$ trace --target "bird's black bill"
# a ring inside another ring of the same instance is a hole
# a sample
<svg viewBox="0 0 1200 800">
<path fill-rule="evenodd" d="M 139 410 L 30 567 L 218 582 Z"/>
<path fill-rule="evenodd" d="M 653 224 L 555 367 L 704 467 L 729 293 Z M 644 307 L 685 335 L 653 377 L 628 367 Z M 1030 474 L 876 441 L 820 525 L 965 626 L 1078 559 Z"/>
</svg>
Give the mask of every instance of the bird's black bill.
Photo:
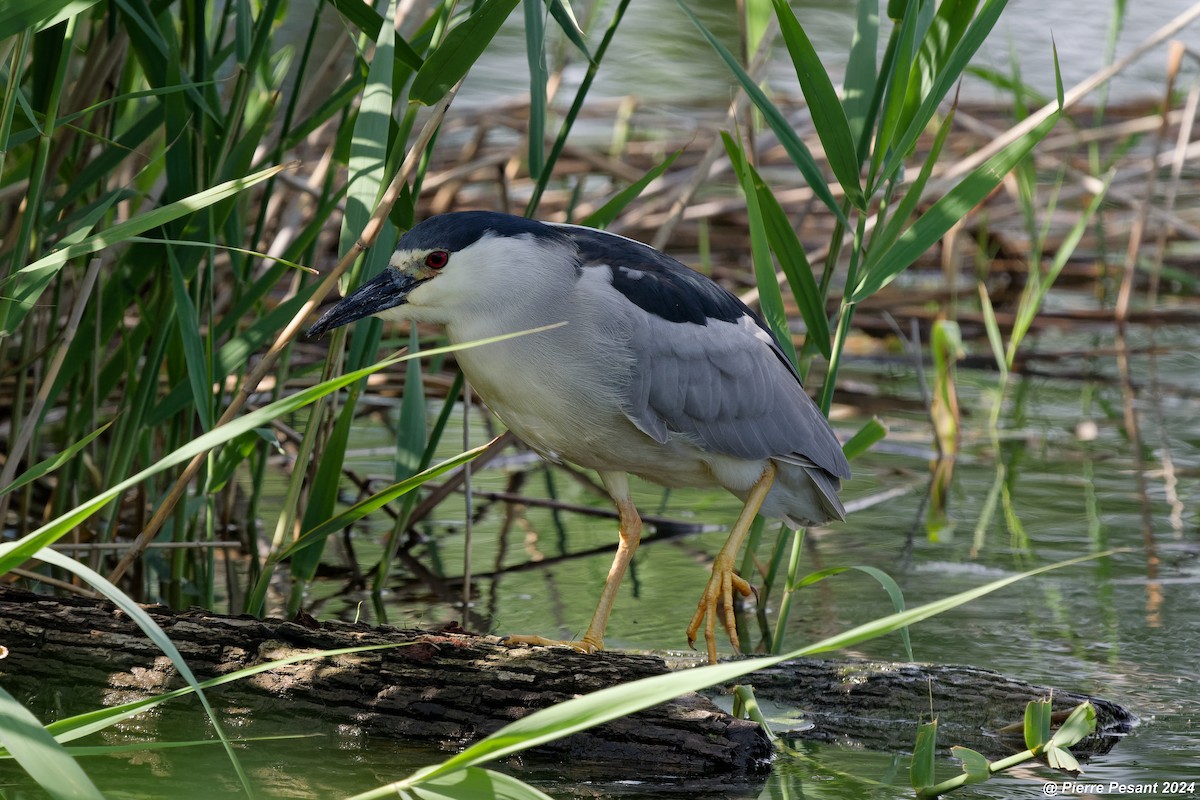
<svg viewBox="0 0 1200 800">
<path fill-rule="evenodd" d="M 408 294 L 420 281 L 403 275 L 393 268 L 387 268 L 380 274 L 361 286 L 330 309 L 307 331 L 306 336 L 311 338 L 320 336 L 326 332 L 357 320 L 403 304 L 406 300 Z"/>
</svg>

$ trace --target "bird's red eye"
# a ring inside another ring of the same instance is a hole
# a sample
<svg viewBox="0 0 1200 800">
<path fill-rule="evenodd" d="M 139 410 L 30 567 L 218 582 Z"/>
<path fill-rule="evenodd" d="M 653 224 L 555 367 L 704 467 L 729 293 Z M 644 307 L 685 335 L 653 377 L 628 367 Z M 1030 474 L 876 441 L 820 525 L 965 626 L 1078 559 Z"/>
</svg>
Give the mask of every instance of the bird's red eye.
<svg viewBox="0 0 1200 800">
<path fill-rule="evenodd" d="M 434 250 L 425 256 L 425 265 L 430 268 L 439 270 L 447 265 L 449 258 L 449 253 L 442 250 Z"/>
</svg>

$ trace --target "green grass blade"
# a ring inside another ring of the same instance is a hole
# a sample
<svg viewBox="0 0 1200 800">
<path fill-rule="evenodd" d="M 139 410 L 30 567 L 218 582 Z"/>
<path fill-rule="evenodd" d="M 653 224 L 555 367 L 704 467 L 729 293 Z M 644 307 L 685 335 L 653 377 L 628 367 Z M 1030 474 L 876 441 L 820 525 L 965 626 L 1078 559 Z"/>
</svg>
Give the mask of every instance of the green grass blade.
<svg viewBox="0 0 1200 800">
<path fill-rule="evenodd" d="M 932 81 L 919 106 L 903 123 L 905 128 L 888 159 L 897 166 L 911 153 L 939 106 L 950 90 L 960 79 L 971 59 L 990 33 L 1005 8 L 1007 0 L 988 0 L 972 21 Z M 914 65 L 914 70 L 921 68 L 919 63 Z"/>
<path fill-rule="evenodd" d="M 829 165 L 851 204 L 865 210 L 866 202 L 861 188 L 857 141 L 832 82 L 810 40 L 785 0 L 772 0 L 781 28 L 781 32 L 795 68 L 796 75 L 827 158 Z"/>
<path fill-rule="evenodd" d="M 581 221 L 583 225 L 602 229 L 607 227 L 625 208 L 643 192 L 648 185 L 663 174 L 674 162 L 684 150 L 680 149 L 675 152 L 664 161 L 651 169 L 640 178 L 629 186 L 619 192 L 598 209 Z"/>
<path fill-rule="evenodd" d="M 47 731 L 40 721 L 4 689 L 0 686 L 0 743 L 17 761 L 37 784 L 56 800 L 103 800 L 104 796 L 77 763 Z"/>
<path fill-rule="evenodd" d="M 876 417 L 864 423 L 856 433 L 842 445 L 843 453 L 847 460 L 851 461 L 866 452 L 876 443 L 886 438 L 889 429 Z"/>
<path fill-rule="evenodd" d="M 940 614 L 992 593 L 1013 584 L 1040 574 L 1112 555 L 1119 551 L 1114 549 L 1070 559 L 1008 576 L 978 587 L 898 613 L 869 622 L 811 645 L 793 651 L 783 656 L 767 660 L 777 663 L 793 658 L 850 647 Z"/>
<path fill-rule="evenodd" d="M 33 32 L 27 29 L 16 34 L 16 40 L 9 45 L 7 57 L 8 63 L 6 74 L 7 83 L 0 95 L 0 176 L 6 175 L 5 168 L 8 154 L 16 147 L 12 128 L 18 104 L 23 105 L 25 92 L 21 89 L 28 65 L 27 55 L 34 36 Z M 30 125 L 28 131 L 31 138 L 38 135 L 36 125 Z"/>
<path fill-rule="evenodd" d="M 1081 767 L 1078 761 L 1067 749 L 1058 747 L 1050 743 L 1045 750 L 1044 755 L 1049 766 L 1055 769 L 1061 770 L 1073 773 L 1077 773 L 1081 771 Z"/>
<path fill-rule="evenodd" d="M 418 70 L 410 90 L 410 99 L 431 106 L 439 101 L 470 69 L 486 49 L 500 27 L 520 0 L 485 0 L 470 17 L 448 32 L 443 41 Z"/>
<path fill-rule="evenodd" d="M 455 376 L 454 386 L 445 396 L 441 411 L 431 427 L 428 423 L 429 400 L 426 394 L 423 364 L 415 359 L 407 364 L 403 393 L 397 423 L 394 427 L 393 475 L 396 482 L 409 478 L 429 467 L 439 444 L 455 400 L 460 396 L 463 378 L 460 370 Z M 383 546 L 385 555 L 380 559 L 374 572 L 373 587 L 381 589 L 388 585 L 393 563 L 408 525 L 410 515 L 418 498 L 410 493 L 406 495 L 394 523 L 384 539 Z M 409 351 L 415 353 L 420 351 L 420 333 L 416 324 L 409 328 Z"/>
<path fill-rule="evenodd" d="M 352 25 L 373 41 L 378 39 L 380 31 L 384 24 L 383 17 L 370 3 L 365 3 L 360 0 L 325 0 L 337 10 Z M 395 38 L 395 57 L 398 62 L 411 70 L 419 70 L 423 64 L 423 59 L 409 43 L 398 35 Z"/>
<path fill-rule="evenodd" d="M 483 340 L 430 349 L 385 360 L 369 367 L 353 371 L 300 393 L 307 396 L 304 401 L 285 410 L 281 403 L 294 401 L 294 398 L 287 398 L 246 416 L 252 418 L 269 409 L 280 409 L 275 413 L 286 413 L 340 388 L 350 385 L 382 369 L 414 358 L 440 355 L 458 350 L 546 330 L 559 326 L 552 325 Z M 352 513 L 365 507 L 363 515 L 432 478 L 435 471 L 451 468 L 454 464 L 447 462 L 410 479 L 394 485 L 380 495 L 376 495 L 335 518 L 336 524 L 331 521 L 318 525 L 303 536 L 304 548 L 322 541 L 331 532 L 360 517 L 349 517 Z M 246 604 L 246 608 L 256 610 L 262 608 L 271 570 L 265 569 L 254 587 Z M 459 456 L 467 461 L 479 453 L 472 451 Z M 300 549 L 298 541 L 291 544 L 284 552 Z M 213 433 L 223 431 L 240 420 L 218 428 Z M 3 552 L 0 548 L 0 570 L 4 569 Z M 282 556 L 277 554 L 272 557 L 272 563 L 277 563 Z M 245 432 L 244 426 L 235 435 Z"/>
<path fill-rule="evenodd" d="M 5 266 L 4 274 L 11 273 L 28 255 L 41 251 L 45 245 L 44 197 L 58 181 L 50 173 L 54 143 L 48 134 L 56 124 L 63 93 L 69 84 L 70 56 L 74 50 L 78 17 L 70 17 L 63 22 L 32 36 L 22 35 L 17 47 L 23 50 L 27 42 L 31 44 L 31 59 L 27 68 L 31 80 L 28 93 L 14 89 L 13 95 L 25 114 L 30 126 L 38 129 L 42 134 L 35 142 L 31 158 L 24 168 L 25 190 L 22 202 L 27 211 L 9 223 L 12 229 L 4 233 Z M 17 327 L 17 322 L 11 322 L 14 309 L 7 296 L 10 287 L 0 284 L 0 338 Z M 7 150 L 8 144 L 0 141 L 0 148 Z M 11 119 L 3 124 L 9 127 Z"/>
<path fill-rule="evenodd" d="M 990 763 L 988 759 L 979 752 L 960 746 L 954 746 L 950 748 L 952 756 L 961 762 L 965 778 L 965 783 L 969 785 L 985 782 L 991 777 Z"/>
<path fill-rule="evenodd" d="M 571 131 L 580 113 L 606 53 L 632 0 L 618 0 L 617 6 L 573 99 L 549 154 L 540 179 L 536 183 L 525 209 L 525 216 L 533 218 L 536 214 L 543 194 L 553 173 L 554 167 L 566 144 Z"/>
<path fill-rule="evenodd" d="M 778 742 L 779 738 L 772 729 L 770 720 L 757 700 L 750 685 L 742 684 L 734 688 L 733 694 L 734 698 L 733 715 L 737 718 L 750 720 L 757 723 L 770 742 L 774 743 Z"/>
<path fill-rule="evenodd" d="M 321 455 L 311 482 L 301 518 L 301 532 L 305 531 L 334 512 L 338 499 L 343 462 L 355 416 L 356 404 L 361 387 L 356 384 L 350 388 L 347 401 L 341 408 L 328 439 L 321 444 Z M 325 536 L 310 538 L 303 532 L 300 539 L 320 547 L 306 550 L 291 560 L 290 569 L 297 599 L 307 584 L 315 577 L 323 551 Z M 299 477 L 293 476 L 294 485 L 289 485 L 288 498 L 300 498 Z M 254 597 L 254 604 L 246 606 L 252 613 L 258 613 L 262 608 L 259 597 Z M 265 584 L 261 600 L 265 603 Z M 265 571 L 260 578 L 269 574 Z"/>
<path fill-rule="evenodd" d="M 751 671 L 778 662 L 778 658 L 758 658 L 731 663 L 706 666 L 671 674 L 655 676 L 592 693 L 536 712 L 509 725 L 441 764 L 425 768 L 403 781 L 349 798 L 355 800 L 393 796 L 395 792 L 422 785 L 424 781 L 448 775 L 455 771 L 506 756 L 666 701 L 681 694 L 732 680 Z"/>
<path fill-rule="evenodd" d="M 1056 83 L 1056 94 L 1059 108 L 1062 109 L 1065 104 L 1065 93 L 1062 78 L 1061 68 L 1056 45 L 1052 36 L 1052 51 Z"/>
<path fill-rule="evenodd" d="M 827 360 L 831 354 L 831 343 L 824 297 L 819 287 L 806 253 L 786 213 L 776 197 L 751 164 L 747 164 L 753 179 L 760 214 L 764 223 L 769 243 L 787 280 L 794 299 L 800 311 L 807 330 L 805 342 L 811 342 Z"/>
<path fill-rule="evenodd" d="M 1028 749 L 1036 753 L 1050 741 L 1050 732 L 1052 721 L 1052 702 L 1046 699 L 1032 701 L 1027 704 L 1025 713 L 1023 730 L 1025 743 Z"/>
<path fill-rule="evenodd" d="M 0 545 L 0 574 L 6 572 L 68 533 L 73 528 L 94 514 L 126 490 L 152 476 L 201 454 L 255 428 L 265 425 L 278 416 L 291 412 L 373 373 L 397 363 L 403 359 L 387 359 L 374 365 L 327 381 L 265 406 L 193 439 L 149 467 L 117 484 L 17 541 Z"/>
<path fill-rule="evenodd" d="M 786 586 L 795 580 L 799 572 L 799 566 L 806 532 L 805 528 L 797 528 L 788 536 L 778 535 L 768 575 L 769 580 L 765 582 L 766 594 L 759 608 L 763 608 L 780 575 L 780 567 L 784 565 L 784 552 L 789 553 L 783 575 L 783 586 L 785 590 L 778 602 L 778 607 L 774 627 L 769 638 L 769 654 L 776 655 L 782 652 L 787 623 L 790 618 L 794 592 L 786 591 Z"/>
<path fill-rule="evenodd" d="M 216 354 L 215 373 L 222 376 L 233 374 L 249 359 L 256 350 L 270 341 L 294 316 L 308 299 L 308 292 L 303 292 L 273 308 L 249 326 L 235 330 Z M 146 424 L 153 427 L 161 424 L 187 406 L 190 393 L 187 383 L 181 381 L 151 409 L 145 420 Z M 230 319 L 240 320 L 248 317 L 232 313 Z"/>
<path fill-rule="evenodd" d="M 0 488 L 0 495 L 6 494 L 19 488 L 52 472 L 68 462 L 80 451 L 112 425 L 110 421 L 73 443 L 61 452 L 34 465 L 8 485 Z"/>
<path fill-rule="evenodd" d="M 970 25 L 979 5 L 979 0 L 946 0 L 937 5 L 924 32 L 908 84 L 904 110 L 902 116 L 903 120 L 911 120 L 932 87 L 935 80 L 946 64 L 948 55 L 960 41 Z"/>
<path fill-rule="evenodd" d="M 547 0 L 551 15 L 555 18 L 564 34 L 573 45 L 586 57 L 589 62 L 593 62 L 593 58 L 587 47 L 583 31 L 568 0 Z"/>
<path fill-rule="evenodd" d="M 517 778 L 483 768 L 471 767 L 421 783 L 419 792 L 412 795 L 420 800 L 496 800 L 553 800 L 549 796 Z"/>
<path fill-rule="evenodd" d="M 336 507 L 345 453 L 353 425 L 358 397 L 364 386 L 358 383 L 350 386 L 346 403 L 341 407 L 328 441 L 317 443 L 318 428 L 310 426 L 300 447 L 306 460 L 316 447 L 321 447 L 321 456 L 302 511 L 300 532 L 307 531 L 332 515 Z M 371 364 L 378 350 L 382 322 L 372 318 L 352 329 L 351 345 L 345 359 L 345 369 L 352 370 Z M 299 609 L 306 584 L 314 577 L 323 553 L 324 538 L 314 541 L 315 546 L 298 553 L 289 566 L 294 582 L 288 610 L 293 613 Z M 385 270 L 396 240 L 396 228 L 389 222 L 385 222 L 375 244 L 365 255 L 359 273 L 365 276 L 374 276 Z M 287 487 L 288 509 L 299 508 L 304 478 L 303 473 L 297 472 L 292 475 Z M 281 530 L 291 530 L 289 517 L 278 522 Z M 348 229 L 347 248 L 358 235 Z M 255 612 L 262 610 L 260 604 L 248 607 Z M 363 225 L 366 220 L 364 207 Z"/>
<path fill-rule="evenodd" d="M 873 250 L 860 280 L 850 295 L 850 302 L 861 302 L 889 283 L 935 243 L 954 225 L 978 205 L 1057 123 L 1060 114 L 1056 111 L 1033 129 L 987 160 L 935 203 L 931 208 L 900 236 L 893 247 L 883 251 Z"/>
<path fill-rule="evenodd" d="M 84 13 L 100 0 L 6 0 L 0 7 L 0 42 L 28 29 L 36 32 L 44 30 L 69 18 Z"/>
<path fill-rule="evenodd" d="M 795 591 L 805 586 L 814 584 L 833 576 L 852 570 L 857 570 L 873 578 L 887 593 L 897 613 L 903 612 L 905 608 L 903 593 L 898 584 L 888 574 L 877 568 L 865 565 L 855 565 L 844 567 L 832 567 L 810 573 L 787 587 L 787 591 Z M 907 628 L 900 630 L 908 661 L 914 660 L 909 634 Z"/>
<path fill-rule="evenodd" d="M 408 478 L 422 470 L 428 464 L 423 462 L 424 455 L 432 449 L 427 421 L 428 403 L 425 390 L 423 369 L 420 359 L 409 360 L 406 370 L 404 390 L 395 432 L 394 478 L 398 481 Z M 417 353 L 420 349 L 420 337 L 417 325 L 410 326 L 409 345 L 410 352 Z"/>
<path fill-rule="evenodd" d="M 882 182 L 880 171 L 897 135 L 915 54 L 918 23 L 915 2 L 902 17 L 890 36 L 877 92 L 879 96 L 878 127 L 873 145 L 867 191 L 872 194 Z M 870 142 L 871 136 L 864 134 L 864 143 Z"/>
<path fill-rule="evenodd" d="M 71 228 L 54 244 L 56 248 L 68 247 L 86 239 L 91 233 L 97 224 L 107 215 L 114 204 L 120 201 L 133 200 L 136 195 L 126 190 L 118 190 L 106 194 L 88 207 L 72 216 L 70 223 Z"/>
<path fill-rule="evenodd" d="M 980 306 L 987 338 L 996 364 L 1001 374 L 1002 381 L 1006 378 L 1008 371 L 1002 333 L 984 281 L 980 280 L 977 285 L 980 298 Z"/>
<path fill-rule="evenodd" d="M 64 185 L 49 215 L 53 219 L 61 219 L 65 209 L 80 201 L 99 183 L 103 183 L 110 178 L 121 164 L 130 159 L 136 159 L 136 153 L 141 152 L 151 138 L 160 134 L 164 118 L 164 112 L 161 103 L 156 103 L 123 131 L 99 153 L 97 157 L 87 162 L 70 183 Z M 120 188 L 107 193 L 105 202 L 110 203 L 126 199 L 128 189 Z"/>
<path fill-rule="evenodd" d="M 78 746 L 64 747 L 65 751 L 74 757 L 105 756 L 119 754 L 148 752 L 218 745 L 221 741 L 214 739 L 201 739 L 190 741 L 149 741 L 120 745 Z M 310 738 L 318 738 L 322 734 L 282 734 L 270 736 L 246 737 L 231 738 L 229 743 L 237 745 L 259 742 L 271 742 Z"/>
<path fill-rule="evenodd" d="M 1089 702 L 1085 702 L 1077 706 L 1051 737 L 1050 743 L 1056 747 L 1071 747 L 1096 730 L 1096 708 Z"/>
<path fill-rule="evenodd" d="M 286 148 L 295 147 L 328 121 L 345 113 L 348 104 L 353 102 L 353 98 L 358 95 L 365 82 L 365 74 L 360 70 L 356 70 L 326 96 L 321 97 L 317 108 L 285 132 L 282 146 Z M 333 199 L 327 194 L 322 200 L 327 206 Z M 397 43 L 403 40 L 397 37 Z"/>
<path fill-rule="evenodd" d="M 643 679 L 596 692 L 538 711 L 511 724 L 442 763 L 425 768 L 401 781 L 354 796 L 351 800 L 370 800 L 388 797 L 454 771 L 506 756 L 669 700 L 682 694 L 733 680 L 754 671 L 791 659 L 852 646 L 924 620 L 1036 575 L 1113 554 L 1111 550 L 1056 563 L 1013 575 L 903 612 L 889 615 L 780 656 L 748 659 L 706 666 Z"/>
<path fill-rule="evenodd" d="M 936 745 L 938 724 L 936 719 L 930 722 L 919 724 L 917 738 L 910 764 L 910 782 L 912 787 L 919 792 L 924 789 L 933 785 L 936 781 Z"/>
<path fill-rule="evenodd" d="M 249 256 L 264 261 L 271 261 L 289 268 L 301 270 L 311 274 L 319 274 L 312 268 L 279 256 L 272 255 L 268 253 L 234 245 L 183 239 L 168 239 L 138 236 L 132 236 L 126 240 L 132 243 L 141 243 L 170 245 L 174 247 L 190 247 L 199 248 Z M 124 199 L 119 196 L 115 199 Z"/>
<path fill-rule="evenodd" d="M 112 226 L 77 243 L 51 253 L 26 266 L 13 275 L 3 293 L 10 298 L 9 304 L 0 303 L 0 312 L 7 304 L 9 313 L 0 322 L 0 328 L 11 331 L 17 326 L 62 266 L 70 260 L 119 244 L 150 229 L 161 226 L 232 197 L 282 171 L 286 166 L 273 166 L 247 176 L 225 182 L 181 200 L 154 209 Z"/>
<path fill-rule="evenodd" d="M 542 0 L 522 0 L 525 24 L 526 55 L 528 64 L 530 93 L 528 136 L 528 166 L 530 175 L 535 181 L 539 179 L 545 167 L 545 136 L 547 105 L 547 83 L 549 79 L 545 55 L 545 31 Z"/>
<path fill-rule="evenodd" d="M 878 95 L 876 91 L 879 25 L 879 5 L 877 0 L 859 0 L 856 26 L 849 55 L 843 87 L 844 91 L 843 109 L 854 141 L 858 142 L 859 151 L 856 160 L 865 152 L 864 138 L 870 121 L 874 116 L 873 104 L 878 102 Z"/>
<path fill-rule="evenodd" d="M 339 253 L 349 252 L 365 227 L 377 202 L 385 176 L 384 171 L 387 155 L 393 101 L 392 82 L 393 73 L 392 64 L 395 38 L 394 17 L 397 0 L 391 0 L 387 6 L 387 12 L 376 43 L 357 117 L 354 124 L 348 166 L 348 184 L 346 198 L 346 210 L 343 216 L 339 242 Z"/>
<path fill-rule="evenodd" d="M 253 796 L 249 781 L 225 734 L 219 718 L 181 654 L 166 634 L 141 606 L 105 578 L 82 563 L 50 549 L 46 548 L 35 553 L 33 557 L 77 575 L 121 609 L 171 661 L 179 674 L 195 692 L 205 710 L 214 729 L 224 746 L 230 761 L 240 781 L 248 796 Z"/>
<path fill-rule="evenodd" d="M 960 326 L 955 320 L 939 319 L 932 324 L 929 340 L 929 347 L 933 363 L 933 381 L 931 406 L 929 411 L 933 426 L 938 452 L 943 456 L 951 456 L 958 451 L 961 423 L 957 395 L 957 362 L 965 356 Z"/>
<path fill-rule="evenodd" d="M 251 57 L 253 20 L 248 0 L 236 0 L 234 7 L 234 40 L 236 59 L 239 64 L 245 65 Z"/>
<path fill-rule="evenodd" d="M 248 594 L 246 608 L 252 613 L 260 613 L 265 603 L 274 565 L 293 556 L 293 575 L 306 580 L 311 579 L 315 566 L 314 559 L 299 560 L 294 557 L 309 555 L 313 546 L 323 546 L 329 535 L 341 530 L 374 511 L 454 468 L 471 461 L 487 449 L 487 445 L 465 452 L 388 487 L 357 503 L 353 506 L 306 531 L 294 541 L 271 555 L 253 588 Z M 302 563 L 306 573 L 294 565 Z"/>
<path fill-rule="evenodd" d="M 749 74 L 743 69 L 738 60 L 707 28 L 682 0 L 675 1 L 730 69 L 776 135 L 780 142 L 815 194 L 842 223 L 850 227 L 839 205 L 834 198 L 822 173 L 811 153 L 779 109 L 771 102 Z"/>
<path fill-rule="evenodd" d="M 1093 218 L 1100 208 L 1115 176 L 1115 171 L 1109 171 L 1100 190 L 1093 196 L 1064 239 L 1057 247 L 1049 269 L 1037 282 L 1028 284 L 1030 288 L 1023 294 L 1014 319 L 1004 365 L 1010 370 L 1015 360 L 1016 352 L 1035 319 L 1050 289 L 1057 280 L 1067 262 L 1074 254 L 1076 249 L 1092 223 Z"/>
<path fill-rule="evenodd" d="M 725 147 L 741 183 L 747 206 L 752 257 L 757 286 L 759 291 L 759 304 L 762 316 L 774 334 L 782 350 L 793 364 L 797 364 L 797 356 L 790 332 L 787 318 L 768 243 L 766 227 L 759 206 L 759 196 L 748 160 L 740 146 L 726 133 L 722 132 Z"/>
<path fill-rule="evenodd" d="M 274 448 L 278 454 L 283 454 L 272 431 L 264 427 L 241 435 L 222 447 L 217 457 L 211 465 L 205 480 L 204 493 L 214 494 L 223 490 L 241 465 L 258 449 L 259 445 L 264 445 L 268 448 Z"/>
<path fill-rule="evenodd" d="M 188 379 L 192 392 L 193 406 L 204 431 L 212 430 L 213 422 L 213 380 L 195 305 L 187 289 L 180 266 L 172 248 L 168 248 L 167 257 L 175 309 L 187 369 Z"/>
<path fill-rule="evenodd" d="M 951 129 L 954 115 L 952 110 L 942 122 L 931 146 L 928 154 L 915 180 L 908 186 L 904 196 L 890 213 L 891 215 L 884 229 L 871 237 L 871 249 L 888 249 L 892 247 L 917 207 Z"/>
<path fill-rule="evenodd" d="M 308 547 L 375 511 L 392 501 L 451 470 L 471 461 L 489 448 L 492 443 L 488 443 L 457 455 L 415 475 L 395 483 L 364 499 L 342 512 L 320 524 L 280 551 L 275 560 L 283 560 Z"/>
</svg>

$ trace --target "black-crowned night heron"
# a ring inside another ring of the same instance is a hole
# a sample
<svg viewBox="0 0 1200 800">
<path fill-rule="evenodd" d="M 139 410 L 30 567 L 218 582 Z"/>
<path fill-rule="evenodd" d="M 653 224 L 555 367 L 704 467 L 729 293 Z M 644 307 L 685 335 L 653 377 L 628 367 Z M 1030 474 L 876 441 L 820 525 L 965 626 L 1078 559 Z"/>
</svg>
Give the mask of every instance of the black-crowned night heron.
<svg viewBox="0 0 1200 800">
<path fill-rule="evenodd" d="M 533 636 L 509 637 L 512 641 L 549 645 L 561 644 L 590 652 L 602 649 L 604 631 L 622 578 L 639 542 L 642 523 L 630 496 L 628 473 L 670 487 L 723 487 L 746 503 L 715 563 L 687 633 L 691 645 L 702 623 L 710 662 L 716 660 L 715 627 L 718 611 L 735 649 L 734 594 L 749 595 L 752 587 L 735 573 L 734 562 L 757 512 L 800 527 L 845 517 L 838 493 L 841 479 L 850 477 L 850 468 L 825 418 L 804 391 L 797 372 L 764 322 L 729 291 L 670 257 L 632 239 L 580 226 L 544 223 L 501 213 L 469 211 L 437 215 L 416 225 L 400 239 L 388 269 L 340 301 L 307 332 L 311 337 L 369 315 L 442 324 L 453 344 L 470 342 L 565 322 L 556 328 L 456 352 L 459 366 L 485 403 L 519 438 L 546 459 L 597 470 L 620 515 L 619 546 L 591 623 L 580 641 L 560 642 Z"/>
</svg>

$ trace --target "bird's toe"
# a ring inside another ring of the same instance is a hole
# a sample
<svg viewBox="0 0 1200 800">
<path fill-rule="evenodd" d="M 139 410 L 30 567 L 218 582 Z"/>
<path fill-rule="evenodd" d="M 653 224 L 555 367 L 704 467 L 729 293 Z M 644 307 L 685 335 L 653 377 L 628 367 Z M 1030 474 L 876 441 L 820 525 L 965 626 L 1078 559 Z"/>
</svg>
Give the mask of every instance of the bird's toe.
<svg viewBox="0 0 1200 800">
<path fill-rule="evenodd" d="M 750 583 L 736 574 L 732 562 L 719 556 L 714 563 L 712 572 L 687 631 L 688 645 L 693 646 L 701 625 L 703 625 L 709 663 L 716 663 L 716 624 L 720 607 L 720 618 L 735 651 L 740 651 L 740 644 L 736 629 L 736 621 L 734 616 L 735 594 L 747 597 L 755 593 Z"/>
<path fill-rule="evenodd" d="M 557 640 L 535 635 L 510 635 L 502 638 L 501 643 L 514 646 L 523 645 L 528 645 L 550 647 L 564 647 L 572 649 L 578 652 L 589 654 L 599 652 L 604 649 L 602 640 L 596 639 L 590 636 L 586 636 L 579 640 Z"/>
</svg>

